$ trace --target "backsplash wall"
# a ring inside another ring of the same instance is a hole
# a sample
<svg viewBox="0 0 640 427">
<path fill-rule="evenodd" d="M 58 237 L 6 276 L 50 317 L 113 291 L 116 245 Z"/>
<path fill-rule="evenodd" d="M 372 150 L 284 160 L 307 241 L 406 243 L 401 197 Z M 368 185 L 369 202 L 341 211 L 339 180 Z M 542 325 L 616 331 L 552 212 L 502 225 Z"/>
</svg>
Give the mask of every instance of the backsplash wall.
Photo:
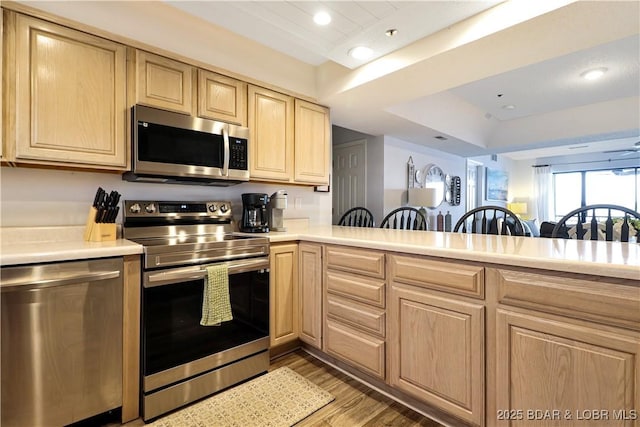
<svg viewBox="0 0 640 427">
<path fill-rule="evenodd" d="M 240 194 L 254 192 L 271 194 L 280 189 L 286 190 L 288 194 L 288 206 L 284 213 L 284 219 L 301 218 L 308 218 L 310 225 L 331 224 L 331 193 L 314 192 L 312 187 L 272 184 L 244 183 L 229 187 L 212 187 L 192 185 L 141 183 L 123 181 L 120 174 L 26 168 L 2 167 L 0 171 L 0 225 L 4 227 L 31 226 L 84 225 L 97 188 L 101 187 L 107 191 L 115 190 L 122 194 L 121 200 L 220 200 L 231 201 L 235 219 L 240 219 L 242 203 Z M 121 223 L 123 218 L 120 212 L 116 222 Z"/>
</svg>

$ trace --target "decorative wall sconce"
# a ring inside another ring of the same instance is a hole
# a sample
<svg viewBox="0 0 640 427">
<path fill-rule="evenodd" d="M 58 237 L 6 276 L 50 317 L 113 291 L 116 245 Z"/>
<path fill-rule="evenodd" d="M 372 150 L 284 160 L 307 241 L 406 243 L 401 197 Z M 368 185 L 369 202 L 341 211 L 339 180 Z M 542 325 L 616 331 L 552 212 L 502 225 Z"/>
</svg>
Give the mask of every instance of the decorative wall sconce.
<svg viewBox="0 0 640 427">
<path fill-rule="evenodd" d="M 447 181 L 447 192 L 445 197 L 447 202 L 452 206 L 459 206 L 461 198 L 461 178 L 458 176 L 451 176 Z"/>
</svg>

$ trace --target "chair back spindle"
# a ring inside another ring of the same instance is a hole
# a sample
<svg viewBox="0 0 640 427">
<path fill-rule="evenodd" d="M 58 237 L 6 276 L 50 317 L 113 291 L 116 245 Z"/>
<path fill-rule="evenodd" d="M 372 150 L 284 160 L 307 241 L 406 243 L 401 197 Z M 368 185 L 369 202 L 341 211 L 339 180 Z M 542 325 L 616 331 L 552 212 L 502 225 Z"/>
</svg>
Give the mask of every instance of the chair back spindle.
<svg viewBox="0 0 640 427">
<path fill-rule="evenodd" d="M 505 208 L 498 206 L 483 206 L 471 210 L 465 213 L 456 224 L 453 231 L 467 233 L 470 228 L 472 234 L 516 235 L 521 236 L 525 236 L 524 227 L 518 217 L 511 211 Z M 472 224 L 468 226 L 469 221 Z"/>
<path fill-rule="evenodd" d="M 373 214 L 367 208 L 361 207 L 355 207 L 346 211 L 342 216 L 339 221 L 338 225 L 343 226 L 359 227 L 363 227 L 370 228 L 375 227 L 375 222 Z"/>
<path fill-rule="evenodd" d="M 557 222 L 552 232 L 551 237 L 568 239 L 573 238 L 583 240 L 588 232 L 588 240 L 601 240 L 603 235 L 605 241 L 611 241 L 618 240 L 622 242 L 629 242 L 630 237 L 637 234 L 635 229 L 631 230 L 631 220 L 634 219 L 640 220 L 640 213 L 634 211 L 623 206 L 606 204 L 595 204 L 582 207 L 574 210 L 570 212 Z M 621 223 L 618 231 L 617 226 L 617 221 L 613 220 L 619 216 L 621 217 Z M 603 215 L 598 216 L 598 210 L 606 210 L 606 217 Z M 586 222 L 590 216 L 590 222 Z"/>
<path fill-rule="evenodd" d="M 420 211 L 412 207 L 401 207 L 392 211 L 385 217 L 381 223 L 380 228 L 414 230 L 427 230 L 427 224 L 426 219 Z"/>
</svg>

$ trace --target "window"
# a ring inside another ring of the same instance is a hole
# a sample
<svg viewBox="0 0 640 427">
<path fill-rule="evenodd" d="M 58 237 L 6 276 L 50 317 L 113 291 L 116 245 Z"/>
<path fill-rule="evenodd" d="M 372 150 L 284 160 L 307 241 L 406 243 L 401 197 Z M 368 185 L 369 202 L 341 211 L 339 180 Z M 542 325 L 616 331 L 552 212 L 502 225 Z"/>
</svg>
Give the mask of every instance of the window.
<svg viewBox="0 0 640 427">
<path fill-rule="evenodd" d="M 595 204 L 613 204 L 623 206 L 637 211 L 640 203 L 640 168 L 625 168 L 621 169 L 614 169 L 553 173 L 555 217 L 558 220 L 573 210 L 583 206 Z"/>
</svg>

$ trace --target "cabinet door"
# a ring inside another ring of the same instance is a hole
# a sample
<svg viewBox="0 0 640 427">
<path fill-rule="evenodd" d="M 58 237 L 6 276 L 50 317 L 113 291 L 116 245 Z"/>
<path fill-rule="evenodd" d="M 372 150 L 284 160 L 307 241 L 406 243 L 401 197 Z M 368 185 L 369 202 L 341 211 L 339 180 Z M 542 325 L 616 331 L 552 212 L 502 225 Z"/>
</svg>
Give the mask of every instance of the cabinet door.
<svg viewBox="0 0 640 427">
<path fill-rule="evenodd" d="M 460 301 L 456 299 L 436 295 L 427 290 L 399 284 L 392 282 L 389 304 L 389 329 L 387 334 L 389 349 L 389 380 L 391 385 L 412 395 L 459 418 L 476 425 L 481 425 L 484 415 L 484 309 L 482 305 Z"/>
<path fill-rule="evenodd" d="M 8 68 L 9 87 L 15 100 L 8 108 L 15 119 L 15 133 L 11 135 L 11 144 L 15 149 L 15 160 L 35 163 L 70 164 L 103 169 L 121 170 L 127 167 L 126 106 L 126 47 L 107 40 L 26 16 L 16 14 L 11 16 L 13 28 L 7 28 L 11 46 L 6 46 L 7 52 L 16 58 L 7 58 L 7 63 L 16 65 Z"/>
<path fill-rule="evenodd" d="M 289 342 L 298 338 L 298 244 L 285 244 L 283 245 L 272 245 L 270 251 L 270 343 L 272 347 Z"/>
<path fill-rule="evenodd" d="M 249 128 L 251 129 L 250 172 L 251 179 L 270 181 L 287 182 L 292 180 L 293 174 L 294 111 L 293 110 L 294 102 L 292 97 L 262 88 L 250 85 L 248 89 L 249 98 L 248 117 Z"/>
<path fill-rule="evenodd" d="M 139 50 L 136 53 L 136 103 L 187 114 L 193 114 L 193 80 L 194 67 L 180 62 Z"/>
<path fill-rule="evenodd" d="M 198 70 L 198 116 L 215 120 L 223 121 L 243 126 L 247 126 L 247 83 L 211 72 L 203 70 Z"/>
<path fill-rule="evenodd" d="M 322 348 L 322 246 L 313 244 L 300 243 L 299 248 L 299 256 L 300 262 L 299 275 L 300 305 L 300 339 L 305 342 L 317 348 Z"/>
<path fill-rule="evenodd" d="M 639 421 L 628 419 L 638 416 L 637 411 L 640 406 L 640 394 L 637 389 L 640 379 L 640 334 L 621 330 L 617 333 L 610 328 L 585 326 L 535 312 L 518 313 L 498 308 L 496 319 L 497 326 L 496 407 L 500 412 L 487 420 L 494 424 L 494 420 L 503 425 L 582 425 L 589 423 L 611 426 L 637 426 Z M 540 418 L 548 411 L 549 419 Z M 504 420 L 506 413 L 512 420 Z M 606 418 L 592 418 L 605 414 Z"/>
<path fill-rule="evenodd" d="M 297 99 L 295 99 L 295 146 L 294 179 L 296 183 L 306 183 L 328 185 L 329 179 L 331 136 L 331 131 L 328 108 Z"/>
</svg>

